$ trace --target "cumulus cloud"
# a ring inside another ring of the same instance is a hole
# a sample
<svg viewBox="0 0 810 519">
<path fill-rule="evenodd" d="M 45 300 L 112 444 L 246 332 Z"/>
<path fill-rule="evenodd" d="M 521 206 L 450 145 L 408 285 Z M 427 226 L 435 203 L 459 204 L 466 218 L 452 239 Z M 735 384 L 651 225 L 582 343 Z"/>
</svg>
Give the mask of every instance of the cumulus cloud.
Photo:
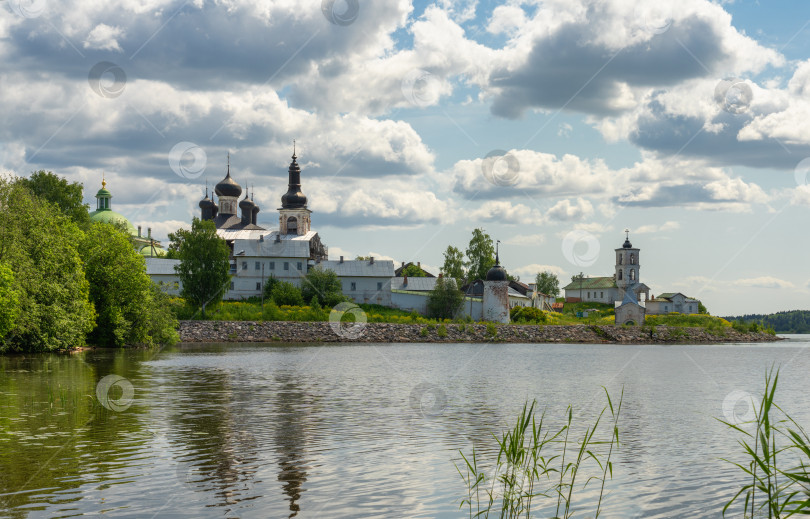
<svg viewBox="0 0 810 519">
<path fill-rule="evenodd" d="M 548 271 L 562 279 L 566 276 L 566 271 L 561 267 L 554 265 L 540 264 L 534 263 L 510 269 L 513 272 L 520 275 L 523 280 L 524 278 L 526 283 L 533 283 L 537 273 Z"/>
<path fill-rule="evenodd" d="M 655 224 L 650 224 L 641 226 L 633 230 L 633 234 L 646 234 L 668 232 L 666 231 L 676 230 L 680 228 L 680 224 L 675 221 L 668 221 L 664 223 L 659 225 Z"/>
</svg>

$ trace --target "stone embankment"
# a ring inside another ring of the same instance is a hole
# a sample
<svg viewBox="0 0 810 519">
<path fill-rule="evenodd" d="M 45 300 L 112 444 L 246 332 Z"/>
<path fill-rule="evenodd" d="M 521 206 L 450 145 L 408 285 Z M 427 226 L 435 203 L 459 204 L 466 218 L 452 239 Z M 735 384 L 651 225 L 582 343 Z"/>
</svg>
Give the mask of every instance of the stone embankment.
<svg viewBox="0 0 810 519">
<path fill-rule="evenodd" d="M 704 343 L 743 342 L 769 342 L 780 338 L 763 333 L 741 333 L 726 327 L 719 332 L 711 333 L 705 329 L 657 326 L 652 330 L 648 327 L 624 327 L 579 325 L 561 326 L 513 325 L 457 324 L 435 325 L 412 324 L 368 323 L 361 326 L 352 323 L 308 322 L 292 322 L 278 321 L 264 322 L 242 321 L 181 321 L 179 331 L 182 342 L 290 342 L 294 343 L 339 342 L 399 343 L 410 342 L 495 342 L 518 343 Z"/>
</svg>

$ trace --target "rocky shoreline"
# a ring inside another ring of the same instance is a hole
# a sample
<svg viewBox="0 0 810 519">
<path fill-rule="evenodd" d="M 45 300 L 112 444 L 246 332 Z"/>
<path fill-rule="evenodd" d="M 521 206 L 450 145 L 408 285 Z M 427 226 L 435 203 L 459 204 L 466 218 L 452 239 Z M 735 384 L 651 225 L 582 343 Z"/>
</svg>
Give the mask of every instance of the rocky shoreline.
<svg viewBox="0 0 810 519">
<path fill-rule="evenodd" d="M 437 342 L 572 343 L 614 343 L 637 344 L 694 343 L 763 342 L 779 341 L 779 337 L 763 333 L 742 333 L 729 328 L 723 329 L 721 334 L 709 333 L 705 328 L 689 328 L 658 326 L 653 328 L 582 325 L 515 325 L 457 324 L 435 325 L 413 324 L 367 323 L 361 326 L 350 323 L 306 322 L 270 321 L 266 322 L 244 321 L 180 321 L 179 331 L 182 342 L 271 342 L 298 343 L 351 342 L 384 343 Z"/>
</svg>

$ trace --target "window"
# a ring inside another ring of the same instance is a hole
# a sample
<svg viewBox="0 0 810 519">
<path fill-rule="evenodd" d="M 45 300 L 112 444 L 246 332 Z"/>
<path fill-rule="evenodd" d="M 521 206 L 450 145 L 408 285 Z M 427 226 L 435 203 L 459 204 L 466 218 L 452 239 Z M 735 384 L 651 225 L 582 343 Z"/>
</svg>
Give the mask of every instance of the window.
<svg viewBox="0 0 810 519">
<path fill-rule="evenodd" d="M 665 312 L 668 312 L 669 310 L 667 305 L 665 305 L 664 308 Z"/>
<path fill-rule="evenodd" d="M 256 290 L 259 291 L 261 290 L 261 282 L 257 282 L 256 285 Z"/>
<path fill-rule="evenodd" d="M 382 290 L 382 287 L 383 283 L 382 282 L 378 282 L 377 285 L 377 290 L 380 291 Z"/>
<path fill-rule="evenodd" d="M 261 268 L 261 262 L 257 261 L 255 263 L 255 270 L 260 270 Z"/>
<path fill-rule="evenodd" d="M 302 270 L 302 262 L 297 262 L 297 270 L 300 271 Z"/>
<path fill-rule="evenodd" d="M 618 264 L 621 265 L 623 264 L 623 254 L 619 253 L 618 258 Z"/>
<path fill-rule="evenodd" d="M 274 270 L 275 268 L 275 263 L 276 262 L 273 261 L 269 262 L 269 268 L 270 270 Z"/>
<path fill-rule="evenodd" d="M 356 291 L 356 282 L 351 282 L 350 286 L 350 290 L 352 291 Z"/>
<path fill-rule="evenodd" d="M 230 282 L 230 290 L 234 290 L 234 282 Z"/>
<path fill-rule="evenodd" d="M 289 270 L 289 262 L 284 262 L 283 269 L 285 270 Z"/>
<path fill-rule="evenodd" d="M 632 252 L 630 255 L 630 262 L 631 264 L 635 264 L 635 256 Z"/>
<path fill-rule="evenodd" d="M 248 267 L 246 266 L 248 265 L 247 261 L 243 261 L 242 264 L 242 270 L 247 270 Z"/>
<path fill-rule="evenodd" d="M 604 293 L 602 292 L 600 292 L 600 298 L 604 298 Z"/>
<path fill-rule="evenodd" d="M 590 298 L 590 294 L 592 293 L 588 292 L 587 293 L 587 297 Z"/>
<path fill-rule="evenodd" d="M 297 234 L 297 218 L 295 217 L 289 217 L 287 220 L 287 234 Z"/>
<path fill-rule="evenodd" d="M 623 272 L 624 271 L 620 270 L 618 272 L 618 280 L 622 280 L 623 278 Z"/>
<path fill-rule="evenodd" d="M 636 273 L 635 269 L 631 269 L 630 272 L 630 280 L 635 280 L 636 278 L 635 271 Z"/>
</svg>

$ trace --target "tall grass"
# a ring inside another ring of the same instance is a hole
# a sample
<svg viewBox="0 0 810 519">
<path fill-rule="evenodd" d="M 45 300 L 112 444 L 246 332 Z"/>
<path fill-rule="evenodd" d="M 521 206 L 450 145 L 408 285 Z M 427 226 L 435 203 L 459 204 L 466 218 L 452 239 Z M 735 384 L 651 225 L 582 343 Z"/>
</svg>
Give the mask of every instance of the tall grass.
<svg viewBox="0 0 810 519">
<path fill-rule="evenodd" d="M 765 388 L 753 420 L 737 424 L 719 420 L 744 436 L 738 441 L 747 458 L 746 462 L 740 463 L 728 461 L 743 471 L 748 481 L 723 508 L 723 516 L 733 504 L 744 497 L 744 518 L 765 517 L 772 519 L 786 518 L 797 514 L 810 516 L 810 439 L 804 429 L 775 403 L 775 395 L 780 371 L 774 372 L 772 367 L 765 380 Z"/>
<path fill-rule="evenodd" d="M 612 453 L 619 444 L 618 424 L 623 398 L 623 389 L 618 405 L 614 408 L 610 395 L 605 388 L 607 403 L 592 424 L 577 441 L 572 436 L 573 408 L 567 407 L 567 423 L 559 429 L 550 429 L 544 425 L 545 411 L 535 418 L 536 401 L 526 403 L 513 428 L 504 432 L 500 438 L 493 436 L 499 447 L 494 471 L 489 476 L 482 466 L 474 449 L 469 457 L 460 451 L 463 464 L 455 466 L 467 489 L 467 496 L 461 501 L 460 508 L 467 508 L 469 517 L 529 518 L 538 500 L 541 506 L 553 507 L 556 500 L 555 518 L 570 518 L 575 514 L 572 505 L 575 491 L 595 481 L 600 489 L 594 517 L 599 518 L 606 479 L 613 476 Z M 600 423 L 609 409 L 611 420 L 610 440 L 599 440 L 596 435 Z M 595 452 L 597 446 L 607 447 L 607 455 L 603 461 Z M 596 475 L 582 473 L 588 468 L 599 470 Z"/>
</svg>

